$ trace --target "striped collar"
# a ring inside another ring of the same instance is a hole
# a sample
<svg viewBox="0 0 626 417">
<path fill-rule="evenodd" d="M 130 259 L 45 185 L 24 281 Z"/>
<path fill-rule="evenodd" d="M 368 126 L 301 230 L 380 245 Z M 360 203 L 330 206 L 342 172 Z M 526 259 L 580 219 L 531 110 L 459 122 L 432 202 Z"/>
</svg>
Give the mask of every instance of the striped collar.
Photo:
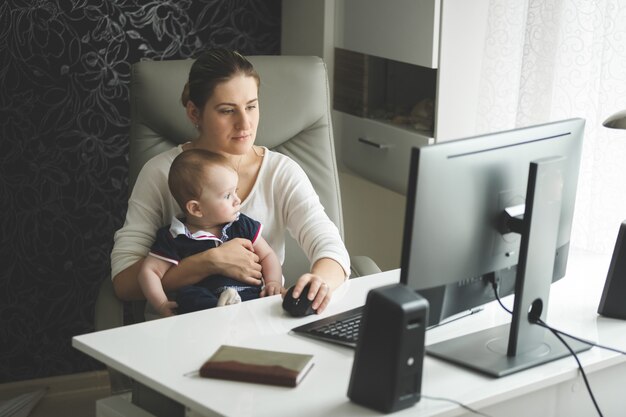
<svg viewBox="0 0 626 417">
<path fill-rule="evenodd" d="M 174 238 L 181 235 L 185 236 L 190 239 L 197 240 L 215 240 L 223 243 L 229 239 L 227 232 L 233 222 L 228 223 L 223 226 L 222 231 L 222 238 L 218 237 L 212 233 L 206 231 L 200 230 L 192 234 L 183 221 L 185 219 L 179 219 L 175 217 L 172 217 L 171 224 L 169 229 L 170 233 Z"/>
</svg>

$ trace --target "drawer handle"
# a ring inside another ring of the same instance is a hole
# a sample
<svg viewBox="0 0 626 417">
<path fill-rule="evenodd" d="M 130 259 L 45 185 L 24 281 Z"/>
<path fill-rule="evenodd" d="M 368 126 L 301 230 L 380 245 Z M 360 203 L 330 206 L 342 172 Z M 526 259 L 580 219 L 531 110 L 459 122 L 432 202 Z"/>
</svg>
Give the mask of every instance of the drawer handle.
<svg viewBox="0 0 626 417">
<path fill-rule="evenodd" d="M 370 146 L 374 147 L 381 150 L 393 148 L 396 145 L 390 144 L 382 144 L 374 142 L 364 138 L 359 137 L 357 140 L 361 143 Z"/>
</svg>

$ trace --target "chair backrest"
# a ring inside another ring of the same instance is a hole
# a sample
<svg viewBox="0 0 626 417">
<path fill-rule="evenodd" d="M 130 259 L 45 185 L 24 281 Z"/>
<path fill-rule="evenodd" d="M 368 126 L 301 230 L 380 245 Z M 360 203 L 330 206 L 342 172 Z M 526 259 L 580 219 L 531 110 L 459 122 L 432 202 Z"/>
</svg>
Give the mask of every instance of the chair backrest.
<svg viewBox="0 0 626 417">
<path fill-rule="evenodd" d="M 249 56 L 250 60 L 260 76 L 259 107 L 261 116 L 256 139 L 257 144 L 287 155 L 299 163 L 310 179 L 329 217 L 337 226 L 343 238 L 342 211 L 330 113 L 330 102 L 326 66 L 320 58 L 299 56 Z M 180 102 L 181 91 L 187 80 L 192 59 L 164 61 L 142 61 L 133 65 L 131 81 L 131 120 L 129 166 L 129 185 L 131 189 L 143 164 L 152 157 L 170 148 L 193 138 L 196 133 Z M 282 269 L 288 285 L 311 267 L 299 246 L 291 237 L 287 235 L 285 264 Z"/>
</svg>

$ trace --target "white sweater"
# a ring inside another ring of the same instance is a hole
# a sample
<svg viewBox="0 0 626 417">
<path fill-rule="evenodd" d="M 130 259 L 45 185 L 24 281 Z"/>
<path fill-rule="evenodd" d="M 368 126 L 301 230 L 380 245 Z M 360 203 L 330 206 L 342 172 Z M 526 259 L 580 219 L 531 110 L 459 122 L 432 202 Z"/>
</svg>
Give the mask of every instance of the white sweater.
<svg viewBox="0 0 626 417">
<path fill-rule="evenodd" d="M 241 205 L 241 212 L 263 224 L 263 236 L 276 253 L 282 265 L 285 255 L 285 231 L 289 232 L 300 245 L 312 264 L 323 257 L 335 260 L 342 266 L 347 278 L 350 270 L 349 256 L 337 228 L 327 216 L 310 181 L 300 166 L 287 156 L 265 149 L 265 153 L 259 174 L 251 192 Z M 111 256 L 112 278 L 148 254 L 158 229 L 171 221 L 172 216 L 182 216 L 182 212 L 169 191 L 167 179 L 170 166 L 174 158 L 183 151 L 181 145 L 156 156 L 146 163 L 139 174 L 129 201 L 125 222 L 122 228 L 115 233 L 115 241 Z"/>
</svg>

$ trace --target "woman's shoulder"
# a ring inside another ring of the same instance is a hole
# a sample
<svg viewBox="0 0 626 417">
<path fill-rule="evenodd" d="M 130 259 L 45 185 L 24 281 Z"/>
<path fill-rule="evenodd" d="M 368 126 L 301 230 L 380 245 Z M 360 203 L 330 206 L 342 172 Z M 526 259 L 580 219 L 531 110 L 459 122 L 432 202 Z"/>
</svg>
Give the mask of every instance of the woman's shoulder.
<svg viewBox="0 0 626 417">
<path fill-rule="evenodd" d="M 182 145 L 177 145 L 170 149 L 160 153 L 154 156 L 145 163 L 142 170 L 147 171 L 160 171 L 165 170 L 169 171 L 170 166 L 175 157 L 179 155 L 182 151 Z"/>
<path fill-rule="evenodd" d="M 266 150 L 266 158 L 265 165 L 262 169 L 259 178 L 261 184 L 272 184 L 272 189 L 283 188 L 287 189 L 300 184 L 307 179 L 307 175 L 300 165 L 293 159 L 289 156 L 276 151 Z"/>
<path fill-rule="evenodd" d="M 292 170 L 300 170 L 300 165 L 296 161 L 289 156 L 282 153 L 275 151 L 267 149 L 265 149 L 267 161 L 267 165 L 273 169 Z"/>
</svg>

